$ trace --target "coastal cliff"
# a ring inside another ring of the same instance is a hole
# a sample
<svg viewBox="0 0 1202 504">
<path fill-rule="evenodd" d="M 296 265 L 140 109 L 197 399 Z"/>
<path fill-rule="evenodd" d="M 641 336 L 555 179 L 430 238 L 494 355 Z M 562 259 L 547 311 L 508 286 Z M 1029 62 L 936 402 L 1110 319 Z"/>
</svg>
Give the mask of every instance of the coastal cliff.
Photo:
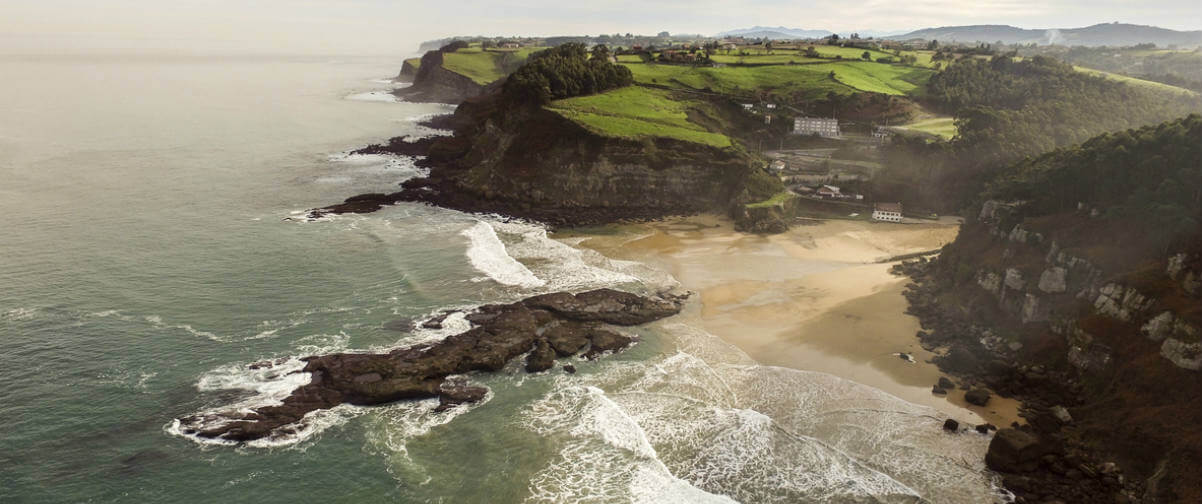
<svg viewBox="0 0 1202 504">
<path fill-rule="evenodd" d="M 493 88 L 479 83 L 467 76 L 449 70 L 444 67 L 445 53 L 455 51 L 451 45 L 438 50 L 428 52 L 421 57 L 420 62 L 415 69 L 409 61 L 404 62 L 398 79 L 403 80 L 407 75 L 406 66 L 410 67 L 412 86 L 398 89 L 393 93 L 403 99 L 422 102 L 449 103 L 455 104 L 467 99 L 484 94 Z"/>
<path fill-rule="evenodd" d="M 401 69 L 398 74 L 393 80 L 395 82 L 413 82 L 417 74 L 420 67 L 420 58 L 411 58 L 403 61 Z"/>
<path fill-rule="evenodd" d="M 747 119 L 729 103 L 714 103 L 701 98 L 633 85 L 629 70 L 612 63 L 602 47 L 590 58 L 583 46 L 570 44 L 537 54 L 509 78 L 490 85 L 486 95 L 463 100 L 452 116 L 438 118 L 433 126 L 452 131 L 453 135 L 411 142 L 400 138 L 356 152 L 423 156 L 417 164 L 430 170 L 428 176 L 405 181 L 399 193 L 358 195 L 339 204 L 312 211 L 312 218 L 328 213 L 367 212 L 401 201 L 417 201 L 470 212 L 496 213 L 539 221 L 556 226 L 575 226 L 703 212 L 732 213 L 750 230 L 781 230 L 783 219 L 761 225 L 743 206 L 766 201 L 785 190 L 779 179 L 765 171 L 764 164 L 728 135 Z M 429 89 L 428 84 L 445 70 L 438 68 L 443 49 L 424 56 L 413 88 Z"/>
<path fill-rule="evenodd" d="M 551 111 L 535 107 L 504 107 L 497 98 L 464 102 L 451 121 L 455 126 L 455 135 L 434 142 L 429 151 L 430 177 L 405 182 L 404 200 L 418 200 L 469 211 L 489 211 L 561 225 L 579 225 L 707 211 L 724 212 L 739 198 L 757 198 L 746 194 L 749 183 L 759 170 L 750 168 L 750 156 L 736 149 L 714 147 L 665 138 L 635 140 L 600 136 Z"/>
<path fill-rule="evenodd" d="M 1006 486 L 1026 501 L 1052 496 L 1073 501 L 1197 502 L 1202 499 L 1202 442 L 1195 431 L 1202 418 L 1202 237 L 1198 225 L 1198 178 L 1202 120 L 1193 116 L 1179 121 L 1100 137 L 1078 147 L 1023 162 L 999 177 L 958 236 L 932 264 L 916 263 L 904 267 L 916 280 L 907 294 L 925 329 L 918 334 L 925 346 L 944 349 L 936 362 L 946 370 L 999 393 L 1024 399 L 1029 426 L 996 437 L 989 466 L 1006 474 Z"/>
</svg>

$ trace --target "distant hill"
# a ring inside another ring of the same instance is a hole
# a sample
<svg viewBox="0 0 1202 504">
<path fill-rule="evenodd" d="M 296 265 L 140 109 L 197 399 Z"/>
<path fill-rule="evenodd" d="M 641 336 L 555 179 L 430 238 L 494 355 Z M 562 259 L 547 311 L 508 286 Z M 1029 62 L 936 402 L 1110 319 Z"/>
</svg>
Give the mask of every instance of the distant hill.
<svg viewBox="0 0 1202 504">
<path fill-rule="evenodd" d="M 723 37 L 740 36 L 750 38 L 793 39 L 798 39 L 819 38 L 831 35 L 833 32 L 826 30 L 808 30 L 795 28 L 754 26 L 754 27 L 726 31 L 716 34 L 715 37 Z"/>
<path fill-rule="evenodd" d="M 900 35 L 889 36 L 885 38 L 904 40 L 917 39 L 962 42 L 992 42 L 1001 41 L 1008 44 L 1019 44 L 1034 43 L 1043 45 L 1090 46 L 1127 46 L 1144 43 L 1152 43 L 1160 46 L 1177 45 L 1181 47 L 1202 46 L 1202 31 L 1179 31 L 1150 26 L 1116 23 L 1109 23 L 1080 28 L 1050 29 L 1025 29 L 1007 25 L 977 25 L 928 28 Z"/>
</svg>

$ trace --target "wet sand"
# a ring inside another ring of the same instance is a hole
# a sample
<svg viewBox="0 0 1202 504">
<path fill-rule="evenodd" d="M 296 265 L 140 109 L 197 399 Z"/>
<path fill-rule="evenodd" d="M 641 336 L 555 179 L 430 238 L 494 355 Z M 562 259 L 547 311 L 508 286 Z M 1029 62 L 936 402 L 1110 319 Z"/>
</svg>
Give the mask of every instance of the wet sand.
<svg viewBox="0 0 1202 504">
<path fill-rule="evenodd" d="M 556 235 L 612 258 L 641 261 L 669 272 L 686 288 L 699 293 L 701 327 L 737 346 L 762 364 L 825 372 L 878 388 L 911 402 L 931 406 L 963 422 L 1008 425 L 1017 418 L 1018 402 L 994 396 L 985 408 L 966 404 L 963 389 L 939 397 L 930 391 L 942 373 L 928 361 L 933 355 L 920 347 L 914 333 L 920 328 L 916 318 L 905 313 L 907 302 L 902 295 L 907 279 L 889 274 L 890 263 L 877 262 L 899 255 L 935 249 L 953 240 L 959 228 L 955 225 L 917 224 L 907 225 L 835 220 L 795 228 L 784 234 L 765 236 L 737 233 L 727 219 L 711 216 L 694 216 L 643 224 L 616 226 Z M 899 357 L 897 353 L 913 355 L 913 364 Z"/>
</svg>

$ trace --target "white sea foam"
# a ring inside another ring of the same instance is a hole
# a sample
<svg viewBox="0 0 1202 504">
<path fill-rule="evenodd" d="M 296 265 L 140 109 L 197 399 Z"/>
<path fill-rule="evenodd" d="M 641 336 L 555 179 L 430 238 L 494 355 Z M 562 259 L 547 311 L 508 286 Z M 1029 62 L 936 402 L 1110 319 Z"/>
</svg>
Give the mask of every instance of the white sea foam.
<svg viewBox="0 0 1202 504">
<path fill-rule="evenodd" d="M 489 222 L 504 243 L 509 256 L 525 265 L 540 278 L 545 279 L 547 290 L 579 290 L 593 288 L 618 286 L 625 284 L 637 288 L 641 283 L 656 290 L 677 284 L 670 276 L 636 262 L 609 259 L 594 251 L 576 248 L 549 237 L 545 228 L 539 225 L 514 220 L 498 221 Z"/>
<path fill-rule="evenodd" d="M 189 423 L 176 419 L 163 428 L 170 434 L 184 437 L 201 444 L 214 445 L 234 445 L 238 443 L 229 440 L 204 438 L 197 435 L 196 431 L 214 428 L 231 422 L 230 413 L 248 413 L 258 408 L 280 404 L 297 388 L 308 384 L 311 380 L 311 374 L 300 372 L 306 363 L 293 356 L 274 361 L 272 365 L 251 369 L 244 363 L 235 363 L 221 366 L 202 375 L 195 386 L 200 392 L 211 392 L 225 390 L 251 391 L 253 395 L 236 403 L 196 414 Z M 289 446 L 294 445 L 332 426 L 339 425 L 363 413 L 363 409 L 345 404 L 326 410 L 316 410 L 308 413 L 298 422 L 287 425 L 288 429 L 278 431 L 267 437 L 247 442 L 247 446 L 259 448 Z"/>
<path fill-rule="evenodd" d="M 601 362 L 602 371 L 556 376 L 552 391 L 526 409 L 521 418 L 525 427 L 564 446 L 561 458 L 548 464 L 531 483 L 531 502 L 576 502 L 598 495 L 603 500 L 665 502 L 702 499 L 678 497 L 692 490 L 728 496 L 742 502 L 980 502 L 1005 501 L 980 462 L 989 439 L 983 435 L 946 436 L 939 427 L 942 417 L 930 408 L 911 404 L 876 389 L 826 374 L 758 365 L 745 358 L 701 358 L 682 349 L 697 349 L 701 355 L 740 353 L 711 335 L 678 323 L 661 324 L 682 350 L 648 362 Z"/>
<path fill-rule="evenodd" d="M 39 310 L 36 308 L 27 308 L 21 307 L 19 308 L 11 309 L 0 313 L 0 320 L 22 321 L 26 320 L 30 320 L 36 317 Z"/>
<path fill-rule="evenodd" d="M 599 388 L 574 386 L 562 389 L 533 405 L 529 424 L 539 435 L 557 438 L 563 445 L 559 458 L 533 476 L 529 485 L 530 495 L 526 502 L 562 503 L 619 501 L 644 503 L 672 502 L 729 503 L 734 501 L 724 496 L 709 493 L 673 475 L 661 461 L 642 427 Z"/>
<path fill-rule="evenodd" d="M 343 331 L 333 334 L 315 334 L 298 339 L 293 342 L 293 347 L 305 355 L 318 355 L 342 352 L 347 350 L 350 339 L 350 335 Z"/>
<path fill-rule="evenodd" d="M 407 481 L 427 481 L 430 477 L 423 468 L 413 462 L 408 451 L 408 444 L 415 439 L 426 435 L 437 428 L 451 422 L 456 418 L 490 401 L 494 396 L 490 390 L 482 400 L 472 404 L 461 404 L 438 413 L 432 411 L 440 402 L 434 398 L 415 401 L 399 402 L 379 407 L 376 414 L 371 417 L 367 438 L 369 445 L 388 458 L 390 470 Z"/>
<path fill-rule="evenodd" d="M 505 244 L 501 242 L 492 226 L 483 221 L 477 221 L 474 225 L 460 233 L 469 239 L 469 245 L 466 254 L 473 267 L 482 273 L 488 278 L 502 284 L 530 289 L 544 286 L 546 282 L 538 278 L 525 266 L 516 260 L 507 253 Z"/>
<path fill-rule="evenodd" d="M 218 342 L 225 342 L 228 340 L 208 331 L 199 330 L 188 324 L 173 324 L 165 323 L 160 315 L 146 315 L 142 319 L 156 329 L 164 330 L 171 329 L 175 329 L 184 331 L 194 336 L 201 337 Z M 125 320 L 133 320 L 131 319 L 122 319 Z"/>
</svg>

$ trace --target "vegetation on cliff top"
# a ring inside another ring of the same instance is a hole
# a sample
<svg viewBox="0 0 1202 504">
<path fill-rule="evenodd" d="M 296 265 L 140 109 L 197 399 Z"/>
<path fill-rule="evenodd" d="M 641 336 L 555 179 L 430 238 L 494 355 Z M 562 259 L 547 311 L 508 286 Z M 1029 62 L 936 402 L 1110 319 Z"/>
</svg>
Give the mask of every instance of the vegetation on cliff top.
<svg viewBox="0 0 1202 504">
<path fill-rule="evenodd" d="M 636 82 L 695 90 L 706 90 L 718 93 L 739 96 L 754 96 L 766 91 L 784 95 L 792 95 L 802 99 L 822 99 L 830 94 L 841 95 L 869 92 L 891 95 L 904 95 L 917 93 L 934 72 L 927 69 L 914 67 L 857 61 L 786 65 L 707 67 L 643 63 L 624 63 L 632 71 Z"/>
<path fill-rule="evenodd" d="M 461 47 L 453 51 L 444 51 L 443 58 L 443 67 L 448 70 L 468 77 L 478 84 L 486 85 L 504 78 L 519 67 L 528 59 L 530 55 L 545 48 L 532 47 L 513 49 L 484 49 L 477 46 Z"/>
<path fill-rule="evenodd" d="M 545 104 L 553 100 L 593 94 L 633 84 L 633 78 L 629 69 L 611 62 L 608 49 L 604 46 L 595 46 L 590 54 L 583 44 L 569 43 L 533 54 L 528 61 L 515 71 L 504 84 L 503 95 L 513 103 Z"/>
<path fill-rule="evenodd" d="M 671 97 L 669 91 L 633 86 L 629 86 L 600 94 L 555 100 L 546 107 L 602 136 L 634 139 L 658 137 L 675 139 L 723 148 L 731 146 L 731 139 L 725 135 L 708 131 L 705 127 L 689 120 L 689 110 L 702 110 L 709 106 L 705 102 Z"/>
</svg>

